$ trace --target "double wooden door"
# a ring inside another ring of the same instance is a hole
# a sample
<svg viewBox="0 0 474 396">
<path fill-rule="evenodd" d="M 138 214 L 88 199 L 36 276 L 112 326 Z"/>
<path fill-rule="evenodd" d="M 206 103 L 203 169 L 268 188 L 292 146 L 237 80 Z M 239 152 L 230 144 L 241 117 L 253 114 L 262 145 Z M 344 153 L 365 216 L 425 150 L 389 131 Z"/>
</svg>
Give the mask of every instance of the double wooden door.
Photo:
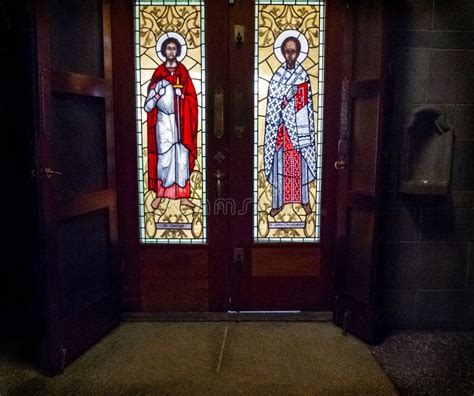
<svg viewBox="0 0 474 396">
<path fill-rule="evenodd" d="M 38 73 L 37 171 L 42 211 L 42 269 L 45 291 L 46 334 L 44 348 L 45 366 L 52 374 L 71 361 L 120 321 L 120 312 L 273 311 L 277 310 L 334 311 L 334 322 L 370 341 L 375 338 L 374 326 L 377 322 L 375 293 L 381 188 L 381 138 L 386 69 L 385 37 L 383 8 L 378 1 L 327 2 L 325 14 L 324 99 L 320 116 L 324 122 L 320 167 L 319 234 L 313 243 L 256 240 L 254 164 L 255 44 L 255 4 L 244 1 L 211 1 L 205 3 L 205 86 L 206 100 L 202 120 L 207 130 L 205 139 L 207 207 L 207 239 L 201 244 L 167 243 L 144 243 L 140 233 L 141 204 L 137 152 L 136 38 L 133 1 L 106 1 L 72 2 L 64 5 L 57 1 L 37 1 Z M 79 39 L 85 28 L 93 36 L 86 40 Z M 368 22 L 376 34 L 364 27 Z"/>
<path fill-rule="evenodd" d="M 324 118 L 324 144 L 318 145 L 318 181 L 314 179 L 314 190 L 319 189 L 321 194 L 311 199 L 312 212 L 307 216 L 299 204 L 289 205 L 296 209 L 272 223 L 268 219 L 271 207 L 263 208 L 259 201 L 262 172 L 258 172 L 259 181 L 255 181 L 256 167 L 261 155 L 255 147 L 256 125 L 255 121 L 256 9 L 254 3 L 214 1 L 205 3 L 205 29 L 201 38 L 205 64 L 205 105 L 203 122 L 207 128 L 205 136 L 207 207 L 207 239 L 204 244 L 194 246 L 189 244 L 140 241 L 138 219 L 143 216 L 137 182 L 136 136 L 130 132 L 136 128 L 135 87 L 130 77 L 134 75 L 134 57 L 146 52 L 133 46 L 134 30 L 139 22 L 156 31 L 150 40 L 160 40 L 158 26 L 166 30 L 174 27 L 167 17 L 174 12 L 179 22 L 180 5 L 166 14 L 159 6 L 150 5 L 135 11 L 135 27 L 132 23 L 132 8 L 128 2 L 117 8 L 117 22 L 114 41 L 121 43 L 114 59 L 114 78 L 116 82 L 116 130 L 119 137 L 119 205 L 122 237 L 126 232 L 122 246 L 125 269 L 124 302 L 125 310 L 136 312 L 182 311 L 327 310 L 331 309 L 331 272 L 334 266 L 331 257 L 335 232 L 335 204 L 337 172 L 335 168 L 340 98 L 336 95 L 328 95 L 323 103 L 323 92 L 315 99 L 316 121 Z M 268 226 L 284 227 L 285 219 L 298 215 L 300 230 L 280 230 L 280 238 L 261 238 L 260 221 L 263 216 Z M 315 91 L 323 86 L 323 75 L 317 66 L 320 53 L 315 49 L 311 56 L 316 55 L 313 68 Z M 327 90 L 339 90 L 339 74 L 327 72 L 324 83 Z M 330 53 L 326 58 L 322 49 L 325 30 L 318 39 L 316 32 L 314 46 L 321 49 L 321 59 L 337 64 L 338 60 Z M 312 13 L 316 31 L 325 20 L 324 6 Z M 341 37 L 333 37 L 335 26 L 324 28 L 333 30 L 330 45 L 340 46 Z M 283 16 L 285 29 L 290 29 L 292 16 Z M 289 12 L 309 11 L 310 7 L 294 6 Z M 260 112 L 258 119 L 265 118 L 264 106 L 256 104 Z M 164 26 L 152 22 L 158 15 L 162 15 Z M 277 21 L 284 8 L 280 7 L 273 18 Z M 144 212 L 152 212 L 144 198 Z M 299 16 L 296 24 L 301 25 L 304 18 Z M 307 222 L 311 222 L 308 233 L 305 227 Z M 143 167 L 145 183 L 147 170 Z M 318 134 L 321 143 L 323 130 Z"/>
</svg>

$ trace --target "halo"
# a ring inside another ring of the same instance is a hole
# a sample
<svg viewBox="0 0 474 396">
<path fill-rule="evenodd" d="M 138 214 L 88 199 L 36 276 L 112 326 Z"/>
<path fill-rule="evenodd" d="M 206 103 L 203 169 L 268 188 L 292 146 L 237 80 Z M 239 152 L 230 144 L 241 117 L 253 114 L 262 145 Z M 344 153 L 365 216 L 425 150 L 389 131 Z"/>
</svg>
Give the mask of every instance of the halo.
<svg viewBox="0 0 474 396">
<path fill-rule="evenodd" d="M 294 37 L 299 41 L 301 46 L 301 50 L 297 60 L 298 63 L 302 63 L 308 55 L 309 46 L 308 48 L 308 42 L 305 36 L 300 32 L 296 30 L 285 30 L 278 36 L 274 43 L 274 53 L 277 58 L 281 63 L 285 63 L 285 59 L 281 51 L 281 46 L 284 40 L 289 37 Z"/>
<path fill-rule="evenodd" d="M 164 41 L 168 39 L 169 38 L 174 38 L 178 40 L 178 41 L 181 45 L 181 54 L 177 57 L 177 61 L 181 61 L 186 55 L 187 51 L 187 46 L 185 40 L 181 34 L 174 32 L 167 32 L 162 35 L 161 35 L 157 41 L 156 46 L 156 51 L 158 56 L 160 60 L 164 62 L 166 59 L 161 53 L 161 47 Z"/>
</svg>

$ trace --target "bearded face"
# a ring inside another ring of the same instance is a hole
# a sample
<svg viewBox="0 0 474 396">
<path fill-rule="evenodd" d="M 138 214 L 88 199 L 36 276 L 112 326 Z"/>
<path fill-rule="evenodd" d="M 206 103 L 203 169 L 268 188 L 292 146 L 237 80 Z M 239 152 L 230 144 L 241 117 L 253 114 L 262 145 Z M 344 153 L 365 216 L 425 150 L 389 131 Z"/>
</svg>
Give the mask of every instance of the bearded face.
<svg viewBox="0 0 474 396">
<path fill-rule="evenodd" d="M 295 67 L 295 64 L 298 57 L 300 53 L 296 40 L 288 40 L 284 45 L 281 50 L 286 62 L 287 68 L 292 69 Z"/>
</svg>

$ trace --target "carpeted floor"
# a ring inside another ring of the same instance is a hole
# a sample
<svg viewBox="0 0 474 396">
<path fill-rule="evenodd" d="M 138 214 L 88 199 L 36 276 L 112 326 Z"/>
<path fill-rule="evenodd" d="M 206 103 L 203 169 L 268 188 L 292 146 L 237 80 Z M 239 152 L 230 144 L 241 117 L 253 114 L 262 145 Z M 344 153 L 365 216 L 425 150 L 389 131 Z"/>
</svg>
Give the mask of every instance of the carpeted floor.
<svg viewBox="0 0 474 396">
<path fill-rule="evenodd" d="M 428 395 L 433 396 L 474 396 L 474 331 L 419 330 L 404 330 L 402 331 L 395 331 L 387 335 L 382 344 L 369 347 L 375 357 L 390 377 L 402 396 Z"/>
<path fill-rule="evenodd" d="M 343 336 L 340 330 L 329 323 L 124 323 L 96 346 L 67 368 L 62 375 L 51 379 L 43 376 L 34 369 L 9 358 L 0 358 L 0 395 L 153 395 L 157 394 L 170 395 L 238 394 L 247 395 L 397 395 L 395 389 L 364 343 L 351 336 Z"/>
</svg>

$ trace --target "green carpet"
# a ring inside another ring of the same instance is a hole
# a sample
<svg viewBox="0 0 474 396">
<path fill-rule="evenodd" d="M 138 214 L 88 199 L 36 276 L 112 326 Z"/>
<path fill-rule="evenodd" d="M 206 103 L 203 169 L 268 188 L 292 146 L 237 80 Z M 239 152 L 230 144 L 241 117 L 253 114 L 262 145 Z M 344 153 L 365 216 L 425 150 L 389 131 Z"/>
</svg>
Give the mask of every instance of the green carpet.
<svg viewBox="0 0 474 396">
<path fill-rule="evenodd" d="M 363 343 L 351 336 L 343 336 L 340 330 L 329 323 L 223 323 L 124 323 L 92 349 L 66 369 L 62 375 L 54 378 L 43 377 L 36 369 L 26 367 L 10 358 L 0 358 L 0 395 L 200 395 L 209 394 L 222 395 L 231 394 L 256 395 L 396 395 L 395 388 Z"/>
</svg>

